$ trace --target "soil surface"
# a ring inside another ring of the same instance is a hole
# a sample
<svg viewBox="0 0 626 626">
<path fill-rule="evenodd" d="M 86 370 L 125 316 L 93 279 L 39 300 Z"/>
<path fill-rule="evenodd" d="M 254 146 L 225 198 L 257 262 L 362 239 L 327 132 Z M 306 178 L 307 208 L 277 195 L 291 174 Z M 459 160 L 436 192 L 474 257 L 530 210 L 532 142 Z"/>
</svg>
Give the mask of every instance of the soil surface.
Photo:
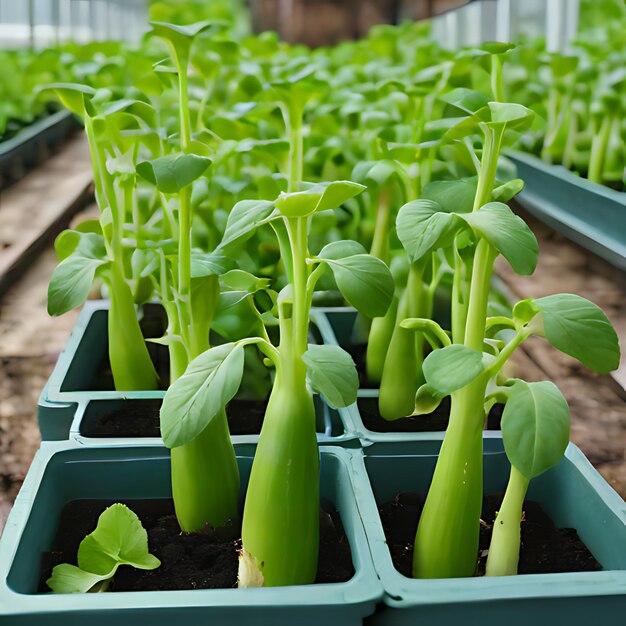
<svg viewBox="0 0 626 626">
<path fill-rule="evenodd" d="M 525 501 L 523 511 L 524 520 L 521 526 L 521 544 L 518 574 L 537 574 L 590 571 L 597 571 L 603 569 L 580 539 L 575 529 L 556 527 L 537 502 Z M 395 568 L 405 576 L 411 577 L 414 538 L 420 516 L 424 505 L 425 495 L 411 492 L 405 492 L 396 495 L 393 501 L 385 503 L 379 508 L 382 524 Z M 483 501 L 482 520 L 480 529 L 479 550 L 477 557 L 477 575 L 484 575 L 485 566 L 492 532 L 492 525 L 503 497 L 503 493 L 486 495 Z"/>
<path fill-rule="evenodd" d="M 449 421 L 450 403 L 449 397 L 444 398 L 438 408 L 433 413 L 417 416 L 408 416 L 392 421 L 388 421 L 381 417 L 378 408 L 378 398 L 363 398 L 358 398 L 357 403 L 363 423 L 370 431 L 387 433 L 394 432 L 429 432 L 446 430 Z M 491 410 L 487 419 L 487 430 L 499 430 L 504 406 L 497 403 Z"/>
<path fill-rule="evenodd" d="M 187 534 L 181 532 L 175 517 L 172 499 L 162 500 L 129 500 L 123 502 L 137 514 L 148 534 L 149 551 L 161 560 L 161 566 L 155 570 L 145 571 L 121 565 L 108 591 L 134 591 L 227 588 L 237 587 L 238 551 L 241 545 L 239 524 L 234 524 L 218 531 L 208 528 L 202 532 Z M 49 591 L 45 583 L 55 565 L 62 563 L 76 564 L 76 557 L 80 541 L 96 527 L 99 515 L 114 501 L 92 500 L 77 500 L 67 504 L 63 510 L 52 551 L 42 555 L 40 591 Z M 355 574 L 349 545 L 338 512 L 324 506 L 320 511 L 320 549 L 316 583 L 329 583 L 346 582 Z"/>
<path fill-rule="evenodd" d="M 83 436 L 96 438 L 111 437 L 160 437 L 159 418 L 159 413 L 162 403 L 162 399 L 133 399 L 115 402 L 110 410 L 100 412 L 94 409 L 99 405 L 93 402 L 88 409 L 81 424 L 81 432 Z M 234 398 L 227 407 L 227 417 L 231 435 L 259 434 L 263 422 L 267 401 Z"/>
</svg>

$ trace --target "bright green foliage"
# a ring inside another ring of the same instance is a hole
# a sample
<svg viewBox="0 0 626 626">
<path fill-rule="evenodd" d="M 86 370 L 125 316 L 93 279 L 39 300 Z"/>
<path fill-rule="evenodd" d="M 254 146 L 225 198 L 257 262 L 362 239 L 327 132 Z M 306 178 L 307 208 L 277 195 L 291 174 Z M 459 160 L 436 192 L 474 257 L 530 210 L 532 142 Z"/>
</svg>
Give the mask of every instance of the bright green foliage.
<svg viewBox="0 0 626 626">
<path fill-rule="evenodd" d="M 147 534 L 136 514 L 124 505 L 118 503 L 109 507 L 100 515 L 96 529 L 81 541 L 78 552 L 78 566 L 63 564 L 54 567 L 52 575 L 45 583 L 56 593 L 85 593 L 89 591 L 104 591 L 120 565 L 127 565 L 144 570 L 152 570 L 160 567 L 160 561 L 149 552 Z"/>
</svg>

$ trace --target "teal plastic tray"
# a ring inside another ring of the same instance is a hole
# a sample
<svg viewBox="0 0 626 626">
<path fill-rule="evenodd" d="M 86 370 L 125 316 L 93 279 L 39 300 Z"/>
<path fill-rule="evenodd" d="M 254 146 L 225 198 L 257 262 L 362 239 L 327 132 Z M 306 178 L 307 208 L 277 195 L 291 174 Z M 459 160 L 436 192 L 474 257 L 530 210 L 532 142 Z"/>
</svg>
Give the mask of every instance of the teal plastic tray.
<svg viewBox="0 0 626 626">
<path fill-rule="evenodd" d="M 601 257 L 622 270 L 626 270 L 626 193 L 613 190 L 605 186 L 591 182 L 578 176 L 561 166 L 551 165 L 534 156 L 511 150 L 507 155 L 517 166 L 519 177 L 525 181 L 527 187 L 515 198 L 523 207 L 542 221 L 575 242 Z"/>
<path fill-rule="evenodd" d="M 360 625 L 365 616 L 372 614 L 383 593 L 372 563 L 362 522 L 356 505 L 350 471 L 351 452 L 335 446 L 320 447 L 321 463 L 320 496 L 333 504 L 340 516 L 351 548 L 355 574 L 349 582 L 277 588 L 98 593 L 94 594 L 37 594 L 41 554 L 51 547 L 62 507 L 68 502 L 78 499 L 134 499 L 171 497 L 169 451 L 161 446 L 142 446 L 86 447 L 74 442 L 43 443 L 34 461 L 9 517 L 0 542 L 0 622 L 4 626 L 111 626 L 134 626 L 141 624 L 160 626 L 183 623 L 187 626 L 249 626 L 263 624 L 278 626 Z M 255 447 L 250 444 L 236 444 L 236 451 L 242 479 L 242 498 L 245 491 Z"/>
<path fill-rule="evenodd" d="M 385 590 L 384 605 L 366 622 L 372 626 L 431 624 L 505 624 L 509 626 L 551 626 L 562 623 L 571 626 L 585 626 L 602 621 L 620 623 L 626 613 L 626 504 L 599 475 L 576 446 L 570 443 L 562 463 L 531 482 L 528 497 L 539 502 L 558 527 L 573 527 L 605 570 L 596 572 L 430 580 L 417 580 L 405 577 L 394 568 L 378 513 L 378 506 L 402 491 L 426 491 L 430 483 L 441 441 L 437 433 L 431 440 L 394 444 L 376 444 L 365 448 L 363 455 L 353 454 L 352 459 L 357 498 L 377 572 Z M 487 433 L 485 437 L 485 493 L 505 489 L 509 467 L 499 434 Z"/>
<path fill-rule="evenodd" d="M 76 440 L 86 445 L 107 445 L 131 442 L 136 445 L 154 445 L 160 443 L 160 438 L 153 437 L 135 438 L 102 438 L 86 437 L 81 431 L 82 418 L 88 413 L 104 411 L 123 402 L 131 403 L 135 400 L 163 399 L 165 391 L 136 391 L 132 392 L 98 391 L 89 388 L 89 383 L 93 378 L 106 352 L 107 320 L 109 302 L 105 300 L 87 302 L 80 314 L 69 339 L 57 363 L 40 396 L 38 407 L 38 421 L 43 441 Z M 316 406 L 318 417 L 318 442 L 326 444 L 357 445 L 353 412 L 346 409 L 333 410 L 317 397 Z M 331 331 L 325 316 L 314 309 L 311 318 L 321 337 L 328 336 Z M 241 443 L 256 443 L 259 435 L 238 435 L 233 437 L 233 441 Z"/>
</svg>

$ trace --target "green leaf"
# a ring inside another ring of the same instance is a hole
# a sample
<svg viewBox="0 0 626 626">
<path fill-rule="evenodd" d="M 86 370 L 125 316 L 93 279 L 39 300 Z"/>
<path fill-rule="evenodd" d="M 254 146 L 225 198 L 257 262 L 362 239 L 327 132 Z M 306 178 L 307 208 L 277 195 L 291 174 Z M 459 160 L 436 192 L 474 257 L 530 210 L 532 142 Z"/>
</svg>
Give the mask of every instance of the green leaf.
<svg viewBox="0 0 626 626">
<path fill-rule="evenodd" d="M 270 219 L 274 210 L 274 203 L 269 201 L 259 200 L 244 200 L 237 203 L 233 208 L 229 214 L 223 238 L 220 246 L 224 246 L 232 244 L 236 242 L 241 243 L 251 236 L 256 228 Z"/>
<path fill-rule="evenodd" d="M 324 258 L 320 256 L 328 265 L 332 271 L 339 290 L 348 302 L 363 314 L 369 317 L 384 316 L 391 303 L 395 287 L 393 278 L 388 268 L 382 261 L 368 254 L 357 254 L 339 259 Z"/>
<path fill-rule="evenodd" d="M 362 192 L 366 187 L 362 185 L 348 181 L 336 181 L 328 183 L 318 183 L 303 191 L 292 193 L 281 193 L 274 205 L 284 217 L 304 217 L 313 213 L 338 208 L 346 201 Z"/>
<path fill-rule="evenodd" d="M 513 179 L 495 188 L 492 193 L 492 200 L 505 203 L 510 201 L 514 197 L 524 189 L 525 184 L 523 180 L 519 179 Z"/>
<path fill-rule="evenodd" d="M 308 191 L 288 193 L 281 193 L 275 202 L 276 209 L 285 217 L 289 218 L 304 217 L 310 215 L 315 211 L 320 199 L 321 194 Z"/>
<path fill-rule="evenodd" d="M 439 204 L 442 210 L 446 212 L 467 213 L 472 211 L 475 196 L 477 188 L 477 177 L 471 177 L 454 180 L 450 180 L 434 181 L 424 186 L 420 197 L 425 200 L 430 200 Z"/>
<path fill-rule="evenodd" d="M 533 273 L 536 266 L 538 254 L 538 244 L 534 235 L 525 222 L 518 216 L 505 204 L 498 202 L 490 202 L 475 212 L 461 216 L 479 235 L 485 239 L 503 255 L 518 274 L 523 275 L 529 275 Z"/>
<path fill-rule="evenodd" d="M 79 306 L 86 300 L 94 280 L 96 270 L 108 262 L 103 236 L 93 233 L 80 233 L 76 231 L 65 231 L 76 233 L 72 235 L 63 233 L 59 246 L 60 254 L 66 254 L 75 243 L 74 250 L 66 256 L 54 270 L 48 289 L 48 314 L 55 316 L 61 315 Z"/>
<path fill-rule="evenodd" d="M 414 415 L 428 415 L 437 409 L 446 394 L 439 393 L 427 384 L 421 385 L 416 394 Z"/>
<path fill-rule="evenodd" d="M 489 108 L 491 112 L 491 121 L 487 124 L 492 125 L 496 124 L 501 125 L 506 125 L 507 129 L 521 132 L 527 130 L 532 124 L 534 116 L 534 112 L 520 104 L 511 103 L 489 102 Z"/>
<path fill-rule="evenodd" d="M 531 479 L 545 472 L 561 460 L 569 441 L 570 415 L 569 408 L 565 399 L 555 385 L 548 381 L 528 383 L 517 379 L 510 391 L 502 418 L 502 434 L 505 451 L 512 465 L 522 473 L 526 478 Z"/>
<path fill-rule="evenodd" d="M 350 355 L 339 346 L 327 345 L 309 345 L 302 358 L 307 367 L 307 379 L 312 390 L 321 394 L 325 401 L 333 408 L 347 407 L 356 401 L 359 382 L 356 367 Z"/>
<path fill-rule="evenodd" d="M 465 88 L 458 88 L 440 96 L 440 100 L 468 113 L 472 114 L 484 107 L 488 104 L 489 98 L 483 93 L 473 90 Z"/>
<path fill-rule="evenodd" d="M 427 385 L 435 393 L 447 395 L 467 385 L 479 376 L 484 370 L 482 353 L 460 344 L 454 344 L 431 352 L 423 362 L 423 371 Z"/>
<path fill-rule="evenodd" d="M 242 270 L 232 269 L 222 276 L 222 283 L 229 289 L 237 291 L 243 291 L 252 294 L 262 290 L 268 289 L 270 284 L 270 279 L 266 278 L 260 278 L 248 272 Z"/>
<path fill-rule="evenodd" d="M 153 33 L 173 46 L 178 55 L 188 56 L 194 38 L 204 31 L 214 26 L 220 26 L 221 22 L 211 21 L 203 21 L 187 25 L 181 25 L 155 21 L 151 21 L 150 24 L 153 29 Z"/>
<path fill-rule="evenodd" d="M 604 313 L 599 307 L 583 297 L 573 294 L 557 294 L 533 300 L 532 304 L 541 312 L 543 323 L 543 332 L 546 338 L 554 347 L 578 360 L 586 366 L 600 373 L 609 373 L 619 366 L 620 350 L 618 337 L 612 325 Z"/>
<path fill-rule="evenodd" d="M 367 188 L 363 185 L 349 181 L 336 181 L 330 182 L 319 183 L 313 186 L 310 190 L 322 191 L 320 200 L 315 210 L 319 212 L 338 208 L 349 199 L 358 195 Z"/>
<path fill-rule="evenodd" d="M 89 86 L 80 84 L 70 83 L 53 83 L 44 86 L 40 91 L 47 90 L 53 90 L 64 106 L 72 112 L 82 117 L 85 115 L 85 100 L 90 99 L 96 94 L 96 90 Z"/>
<path fill-rule="evenodd" d="M 233 269 L 235 265 L 234 261 L 228 257 L 217 252 L 207 253 L 194 249 L 191 256 L 191 278 L 197 278 L 214 275 L 221 275 Z"/>
<path fill-rule="evenodd" d="M 138 569 L 149 570 L 158 568 L 161 562 L 148 552 L 148 536 L 136 514 L 123 504 L 116 503 L 106 509 L 99 517 L 96 529 L 81 541 L 78 551 L 78 567 L 67 564 L 56 566 L 47 584 L 56 593 L 85 593 L 97 583 L 112 578 L 120 565 L 129 565 Z"/>
<path fill-rule="evenodd" d="M 195 180 L 202 176 L 211 164 L 211 159 L 193 154 L 173 154 L 142 162 L 137 165 L 137 173 L 164 193 L 172 194 L 180 192 L 180 190 L 189 185 Z"/>
<path fill-rule="evenodd" d="M 342 240 L 338 241 L 332 242 L 323 247 L 319 254 L 319 257 L 325 259 L 339 259 L 359 254 L 367 254 L 366 249 L 358 242 L 351 240 Z"/>
<path fill-rule="evenodd" d="M 166 393 L 160 412 L 161 433 L 164 444 L 171 449 L 193 441 L 206 427 L 234 396 L 241 382 L 244 364 L 244 347 L 236 343 L 228 343 L 207 350 L 192 361 L 183 375 L 172 384 Z"/>
<path fill-rule="evenodd" d="M 406 204 L 400 208 L 396 222 L 396 228 L 398 236 L 412 263 L 416 262 L 437 248 L 448 246 L 453 240 L 455 235 L 462 223 L 456 215 L 442 211 L 441 206 L 432 200 L 417 200 Z"/>
<path fill-rule="evenodd" d="M 47 586 L 55 593 L 86 593 L 98 583 L 111 577 L 92 573 L 85 571 L 74 565 L 64 563 L 54 567 L 51 577 L 46 582 Z"/>
</svg>

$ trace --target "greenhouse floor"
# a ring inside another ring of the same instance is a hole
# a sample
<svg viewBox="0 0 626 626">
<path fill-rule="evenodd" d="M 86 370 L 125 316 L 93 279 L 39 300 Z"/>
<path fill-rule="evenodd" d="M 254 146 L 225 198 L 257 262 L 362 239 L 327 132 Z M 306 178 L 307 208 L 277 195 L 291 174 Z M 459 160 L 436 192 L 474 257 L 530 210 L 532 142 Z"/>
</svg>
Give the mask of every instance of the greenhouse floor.
<svg viewBox="0 0 626 626">
<path fill-rule="evenodd" d="M 0 530 L 3 525 L 39 443 L 36 415 L 37 398 L 76 320 L 77 311 L 58 318 L 50 318 L 46 312 L 47 283 L 57 261 L 53 249 L 49 245 L 0 301 L 0 360 L 3 374 L 0 381 Z M 622 386 L 613 377 L 594 374 L 560 353 L 550 349 L 544 341 L 537 339 L 526 344 L 513 363 L 513 370 L 529 380 L 551 379 L 562 389 L 571 406 L 572 416 L 572 439 L 622 497 L 626 497 L 626 397 L 624 364 L 617 374 Z M 624 296 L 625 276 L 558 235 L 529 216 L 525 215 L 540 242 L 540 259 L 538 268 L 532 280 L 513 275 L 505 262 L 498 266 L 499 274 L 516 298 L 537 297 L 560 291 L 571 291 L 592 299 L 607 312 L 622 340 L 626 337 L 626 304 Z"/>
</svg>

